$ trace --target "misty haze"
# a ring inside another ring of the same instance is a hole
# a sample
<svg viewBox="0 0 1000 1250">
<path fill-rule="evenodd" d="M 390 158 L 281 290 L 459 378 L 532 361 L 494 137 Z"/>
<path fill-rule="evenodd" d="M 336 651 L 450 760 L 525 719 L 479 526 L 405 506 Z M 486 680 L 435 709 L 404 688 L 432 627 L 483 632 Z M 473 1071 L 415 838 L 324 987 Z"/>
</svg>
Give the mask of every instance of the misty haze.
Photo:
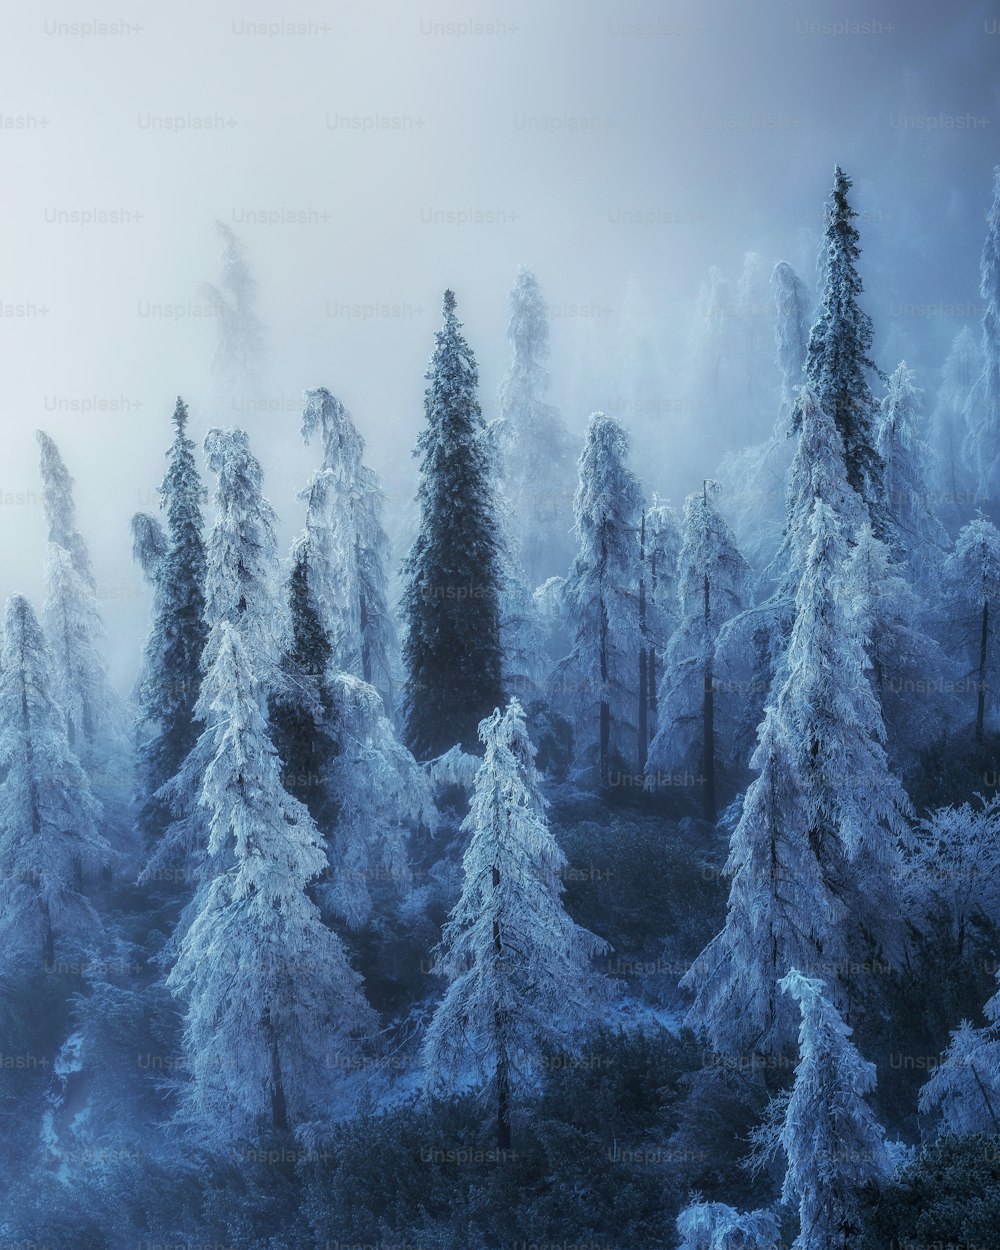
<svg viewBox="0 0 1000 1250">
<path fill-rule="evenodd" d="M 0 507 L 0 1250 L 538 1250 L 1000 1250 L 1000 42 L 994 4 L 877 1 L 848 13 L 805 4 L 522 3 L 428 9 L 380 0 L 366 6 L 6 9 L 0 106 L 6 259 L 0 314 L 6 377 Z"/>
</svg>

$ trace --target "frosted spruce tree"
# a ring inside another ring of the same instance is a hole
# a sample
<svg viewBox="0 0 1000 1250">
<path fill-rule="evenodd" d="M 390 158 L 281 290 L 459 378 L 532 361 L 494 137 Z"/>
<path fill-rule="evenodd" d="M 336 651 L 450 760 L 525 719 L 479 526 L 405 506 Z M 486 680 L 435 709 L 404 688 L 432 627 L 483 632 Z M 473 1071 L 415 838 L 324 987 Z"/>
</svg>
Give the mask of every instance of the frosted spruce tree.
<svg viewBox="0 0 1000 1250">
<path fill-rule="evenodd" d="M 886 736 L 878 702 L 868 677 L 858 585 L 843 574 L 849 554 L 842 524 L 828 503 L 818 498 L 813 508 L 812 539 L 796 598 L 795 619 L 784 664 L 779 704 L 789 741 L 794 744 L 796 770 L 806 813 L 806 830 L 829 888 L 849 908 L 844 934 L 849 955 L 862 961 L 874 947 L 895 958 L 901 919 L 895 900 L 895 883 L 900 871 L 900 851 L 909 834 L 910 804 L 897 776 L 889 768 L 884 745 Z M 845 975 L 845 988 L 850 994 L 850 978 Z"/>
<path fill-rule="evenodd" d="M 991 621 L 1000 593 L 1000 532 L 981 515 L 961 530 L 943 568 L 946 593 L 952 607 L 956 641 L 968 654 L 972 665 L 970 676 L 976 696 L 975 735 L 977 742 L 983 742 L 987 708 L 993 709 L 997 701 L 998 685 L 996 676 L 997 656 L 993 640 L 994 627 Z"/>
<path fill-rule="evenodd" d="M 853 183 L 837 165 L 831 195 L 827 205 L 822 257 L 822 287 L 819 312 L 810 332 L 805 375 L 819 405 L 833 418 L 843 441 L 848 482 L 863 500 L 878 534 L 883 520 L 882 495 L 882 464 L 876 445 L 876 402 L 868 380 L 870 375 L 881 376 L 871 357 L 873 330 L 871 318 L 863 310 L 859 301 L 864 287 L 856 265 L 861 255 L 859 234 L 853 222 L 857 215 L 847 196 Z M 801 412 L 793 418 L 797 429 L 801 424 Z"/>
<path fill-rule="evenodd" d="M 972 415 L 969 410 L 970 397 L 983 368 L 982 352 L 972 331 L 967 325 L 956 335 L 943 368 L 935 403 L 929 418 L 928 440 L 933 454 L 934 486 L 947 515 L 967 519 L 976 501 L 976 476 L 968 454 L 966 421 Z"/>
<path fill-rule="evenodd" d="M 132 557 L 148 585 L 155 587 L 159 574 L 160 564 L 168 549 L 168 541 L 167 536 L 158 518 L 149 513 L 139 512 L 134 514 L 130 520 L 130 533 L 132 541 Z"/>
<path fill-rule="evenodd" d="M 305 492 L 315 557 L 310 567 L 314 592 L 330 634 L 336 670 L 352 674 L 373 686 L 381 693 L 388 716 L 393 716 L 397 640 L 388 601 L 386 565 L 389 557 L 389 543 L 382 524 L 383 496 L 379 478 L 364 462 L 365 444 L 345 406 L 323 387 L 306 392 L 301 431 L 306 442 L 318 434 L 323 452 L 322 465 Z"/>
<path fill-rule="evenodd" d="M 574 631 L 572 650 L 557 668 L 557 681 L 570 694 L 567 703 L 575 713 L 577 767 L 591 775 L 602 788 L 616 783 L 622 773 L 633 777 L 637 752 L 638 663 L 641 646 L 638 611 L 639 537 L 642 503 L 639 481 L 627 466 L 628 438 L 619 421 L 596 412 L 591 418 L 579 464 L 579 483 L 573 505 L 579 550 L 561 593 Z"/>
<path fill-rule="evenodd" d="M 472 1061 L 496 1100 L 498 1149 L 511 1147 L 511 1100 L 518 1082 L 530 1080 L 544 1045 L 565 1045 L 568 1034 L 587 1020 L 604 988 L 590 971 L 590 957 L 608 948 L 604 942 L 572 922 L 560 902 L 566 861 L 547 825 L 534 754 L 519 701 L 513 699 L 504 714 L 497 710 L 483 721 L 480 732 L 485 749 L 464 831 L 471 837 L 464 856 L 462 895 L 451 913 L 435 956 L 437 971 L 450 983 L 423 1040 L 423 1063 L 431 1081 L 447 1081 Z"/>
<path fill-rule="evenodd" d="M 1000 165 L 994 169 L 995 180 L 993 201 L 987 216 L 987 233 L 982 254 L 980 272 L 980 291 L 984 304 L 982 336 L 982 371 L 968 399 L 967 420 L 966 455 L 978 471 L 977 493 L 992 516 L 998 515 L 997 500 L 1000 490 Z"/>
<path fill-rule="evenodd" d="M 919 584 L 929 593 L 936 590 L 940 580 L 940 568 L 948 546 L 948 539 L 931 499 L 932 452 L 917 432 L 922 422 L 922 392 L 914 384 L 913 371 L 902 361 L 889 380 L 886 394 L 879 406 L 876 445 L 884 466 L 885 505 L 888 515 L 887 538 L 897 559 L 908 562 Z"/>
<path fill-rule="evenodd" d="M 942 735 L 953 712 L 954 665 L 932 635 L 927 602 L 912 588 L 904 565 L 894 560 L 887 544 L 876 538 L 867 522 L 859 528 L 844 570 L 845 585 L 850 588 L 869 665 L 869 676 L 877 699 L 893 759 L 912 758 L 914 753 Z"/>
<path fill-rule="evenodd" d="M 101 933 L 100 921 L 84 894 L 84 878 L 107 863 L 113 852 L 100 832 L 103 812 L 69 743 L 64 713 L 54 698 L 52 658 L 37 619 L 27 599 L 14 594 L 6 605 L 0 681 L 0 894 L 0 928 L 8 971 L 31 966 L 51 968 L 68 940 L 95 941 Z"/>
<path fill-rule="evenodd" d="M 809 819 L 795 762 L 796 750 L 779 705 L 768 706 L 751 765 L 758 773 L 743 798 L 725 869 L 730 886 L 725 926 L 694 962 L 680 983 L 695 996 L 684 1023 L 693 1030 L 705 1033 L 718 1054 L 733 1056 L 780 1054 L 795 1038 L 796 1023 L 792 1007 L 778 992 L 779 979 L 794 967 L 838 966 L 845 956 L 840 932 L 845 910 L 828 883 L 809 836 Z"/>
<path fill-rule="evenodd" d="M 964 1019 L 951 1034 L 949 1045 L 920 1091 L 918 1105 L 921 1113 L 933 1119 L 939 1131 L 944 1133 L 1000 1135 L 1000 993 L 987 1002 L 984 1011 L 990 1023 L 979 1029 Z"/>
<path fill-rule="evenodd" d="M 333 647 L 312 588 L 312 536 L 308 529 L 294 542 L 290 555 L 291 566 L 286 583 L 286 597 L 289 620 L 289 637 L 281 660 L 282 680 L 270 699 L 269 717 L 272 739 L 282 762 L 282 788 L 305 805 L 316 827 L 327 837 L 337 821 L 337 805 L 330 791 L 329 769 L 339 747 L 332 728 L 334 697 L 332 686 Z"/>
<path fill-rule="evenodd" d="M 790 420 L 794 406 L 795 390 L 802 383 L 807 358 L 810 323 L 810 304 L 807 288 L 791 264 L 780 260 L 773 269 L 770 280 L 775 312 L 774 344 L 776 361 L 781 377 L 781 403 L 778 420 L 784 425 Z"/>
<path fill-rule="evenodd" d="M 54 440 L 44 431 L 36 430 L 40 456 L 40 471 L 43 484 L 43 505 L 48 532 L 48 541 L 61 547 L 69 554 L 74 570 L 92 592 L 96 592 L 97 586 L 87 545 L 76 524 L 76 509 L 73 491 L 74 481 L 67 469 Z"/>
<path fill-rule="evenodd" d="M 697 1200 L 684 1207 L 677 1217 L 676 1224 L 679 1241 L 677 1250 L 777 1250 L 781 1243 L 779 1222 L 774 1212 L 767 1210 L 740 1212 L 727 1204 Z"/>
<path fill-rule="evenodd" d="M 773 570 L 769 567 L 782 540 L 786 486 L 792 452 L 789 436 L 797 389 L 802 384 L 809 325 L 808 301 L 805 287 L 790 264 L 779 262 L 771 274 L 771 293 L 773 304 L 775 361 L 781 380 L 776 419 L 769 438 L 727 453 L 719 464 L 717 476 L 731 485 L 727 493 L 726 511 L 741 549 L 757 575 L 767 584 Z"/>
<path fill-rule="evenodd" d="M 757 1143 L 765 1155 L 780 1150 L 787 1162 L 781 1200 L 798 1207 L 799 1231 L 791 1250 L 849 1250 L 860 1230 L 859 1199 L 863 1186 L 885 1179 L 893 1169 L 883 1130 L 865 1099 L 876 1085 L 875 1065 L 863 1059 L 850 1039 L 852 1033 L 828 998 L 822 982 L 793 969 L 782 979 L 781 988 L 798 1002 L 800 1010 L 799 1059 L 791 1092 L 773 1103 L 770 1120 L 758 1134 Z"/>
<path fill-rule="evenodd" d="M 212 362 L 212 379 L 216 402 L 224 407 L 242 411 L 252 405 L 265 377 L 268 354 L 266 330 L 256 311 L 257 283 L 250 268 L 245 246 L 228 225 L 217 220 L 214 225 L 223 245 L 221 274 L 218 284 L 202 284 L 201 293 L 213 310 L 217 327 L 216 347 Z"/>
<path fill-rule="evenodd" d="M 158 559 L 153 558 L 158 541 L 140 563 L 148 564 L 155 589 L 149 634 L 144 644 L 142 674 L 135 690 L 139 726 L 140 822 L 150 845 L 161 836 L 169 817 L 158 791 L 176 774 L 196 742 L 202 727 L 194 715 L 201 679 L 201 661 L 207 635 L 205 619 L 205 584 L 206 562 L 202 508 L 206 495 L 194 456 L 194 443 L 187 434 L 188 410 L 179 396 L 172 418 L 176 434 L 167 453 L 168 467 L 159 491 L 166 518 L 165 548 Z M 141 532 L 151 533 L 148 523 L 139 522 Z M 133 533 L 138 519 L 133 518 Z"/>
<path fill-rule="evenodd" d="M 678 580 L 680 621 L 668 643 L 659 695 L 660 728 L 650 748 L 649 786 L 656 789 L 656 773 L 671 774 L 694 766 L 700 768 L 703 808 L 706 820 L 716 819 L 716 770 L 717 748 L 715 650 L 721 628 L 748 605 L 751 571 L 736 546 L 732 532 L 710 501 L 718 491 L 717 484 L 705 482 L 702 490 L 691 494 L 685 502 Z"/>
<path fill-rule="evenodd" d="M 642 512 L 639 541 L 639 589 L 638 616 L 640 637 L 638 706 L 639 774 L 644 772 L 650 742 L 656 733 L 658 716 L 657 685 L 660 674 L 660 658 L 677 623 L 677 576 L 682 537 L 676 512 L 670 504 L 660 502 L 654 494 L 651 506 Z"/>
<path fill-rule="evenodd" d="M 66 713 L 70 744 L 106 794 L 128 784 L 127 770 L 111 761 L 120 752 L 123 721 L 122 706 L 110 683 L 103 651 L 105 628 L 98 602 L 96 583 L 87 546 L 77 527 L 72 480 L 52 439 L 42 431 L 37 431 L 45 515 L 48 527 L 49 543 L 45 566 L 46 597 L 42 618 L 53 662 L 54 694 Z"/>
<path fill-rule="evenodd" d="M 381 880 L 402 891 L 411 881 L 405 847 L 409 827 L 437 827 L 428 778 L 396 736 L 378 691 L 353 675 L 337 671 L 328 629 L 311 589 L 310 564 L 314 534 L 309 525 L 293 546 L 287 593 L 291 626 L 290 638 L 282 660 L 283 681 L 269 703 L 273 739 L 282 763 L 282 785 L 305 805 L 326 843 L 329 864 L 315 893 L 325 910 L 357 929 L 372 913 L 372 885 Z"/>
<path fill-rule="evenodd" d="M 842 528 L 831 506 L 820 496 L 814 501 L 810 542 L 796 596 L 789 645 L 775 679 L 752 764 L 760 773 L 745 795 L 725 872 L 732 882 L 725 926 L 684 978 L 696 995 L 689 1022 L 705 1030 L 724 1053 L 775 1052 L 789 1041 L 789 1017 L 775 993 L 776 981 L 794 966 L 832 979 L 844 1004 L 853 992 L 852 964 L 861 966 L 873 948 L 896 956 L 902 916 L 894 894 L 901 872 L 900 847 L 908 842 L 910 805 L 886 758 L 884 729 L 877 700 L 868 679 L 857 584 L 844 572 L 849 558 Z M 845 472 L 834 457 L 828 466 L 834 499 Z"/>
<path fill-rule="evenodd" d="M 284 617 L 276 591 L 277 551 L 274 510 L 262 494 L 262 473 L 244 431 L 213 429 L 206 435 L 205 448 L 210 469 L 217 475 L 214 524 L 207 542 L 204 621 L 209 631 L 201 657 L 202 673 L 207 673 L 214 664 L 224 622 L 234 626 L 252 660 L 257 687 L 264 701 L 282 686 L 280 660 L 284 647 Z M 155 880 L 161 873 L 182 870 L 187 877 L 199 875 L 208 838 L 198 799 L 213 746 L 212 734 L 206 728 L 195 741 L 177 771 L 156 793 L 171 818 L 140 879 Z M 192 711 L 194 722 L 208 726 L 209 703 L 201 686 Z"/>
<path fill-rule="evenodd" d="M 547 400 L 549 378 L 546 363 L 549 352 L 549 332 L 546 304 L 535 273 L 521 265 L 509 297 L 507 335 L 512 357 L 500 386 L 497 418 L 492 424 L 493 436 L 502 458 L 504 482 L 511 507 L 515 556 L 531 588 L 563 570 L 571 560 L 571 521 L 574 486 L 574 458 L 572 440 L 558 412 Z"/>
<path fill-rule="evenodd" d="M 477 728 L 481 718 L 502 701 L 501 592 L 502 567 L 492 453 L 477 397 L 478 371 L 472 351 L 462 334 L 451 290 L 444 295 L 444 320 L 426 376 L 429 384 L 425 393 L 426 426 L 418 438 L 420 529 L 404 564 L 402 608 L 407 628 L 403 652 L 406 674 L 404 698 L 407 743 L 418 760 L 431 759 L 458 744 L 467 750 L 478 749 Z"/>
<path fill-rule="evenodd" d="M 191 1078 L 183 1093 L 182 1114 L 216 1143 L 232 1143 L 271 1131 L 282 1132 L 329 1110 L 337 1088 L 335 1057 L 376 1021 L 339 938 L 325 925 L 307 892 L 326 864 L 321 839 L 305 808 L 281 787 L 279 760 L 270 740 L 263 710 L 264 694 L 239 627 L 224 618 L 212 630 L 211 654 L 200 701 L 212 750 L 199 796 L 209 829 L 205 878 L 195 899 L 193 919 L 183 935 L 167 986 L 185 1005 L 184 1049 Z"/>
</svg>

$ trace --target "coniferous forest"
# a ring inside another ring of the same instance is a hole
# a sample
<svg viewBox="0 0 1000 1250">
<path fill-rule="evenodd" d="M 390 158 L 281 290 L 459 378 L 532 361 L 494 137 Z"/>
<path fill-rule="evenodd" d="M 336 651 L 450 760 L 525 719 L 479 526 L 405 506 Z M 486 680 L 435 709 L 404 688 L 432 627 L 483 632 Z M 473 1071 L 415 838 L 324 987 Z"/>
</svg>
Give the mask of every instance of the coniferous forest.
<svg viewBox="0 0 1000 1250">
<path fill-rule="evenodd" d="M 0 648 L 0 1250 L 539 1250 L 1000 1250 L 1000 168 L 980 137 L 962 183 L 913 192 L 948 162 L 923 133 L 903 124 L 894 162 L 840 166 L 829 134 L 791 171 L 816 211 L 787 229 L 787 257 L 743 248 L 749 232 L 730 222 L 713 236 L 726 259 L 689 288 L 651 292 L 633 272 L 620 307 L 580 314 L 549 298 L 545 244 L 488 290 L 435 242 L 426 308 L 326 303 L 327 339 L 353 317 L 377 345 L 387 320 L 408 351 L 353 361 L 345 350 L 275 401 L 273 358 L 300 330 L 279 295 L 260 221 L 231 211 L 212 236 L 216 274 L 192 303 L 155 314 L 157 379 L 176 370 L 177 386 L 112 411 L 116 448 L 98 398 L 9 416 L 31 432 L 31 479 L 5 492 L 10 554 Z M 937 282 L 934 248 L 970 204 L 975 227 L 963 304 L 908 315 L 882 298 L 902 262 Z M 162 328 L 199 308 L 204 377 Z M 782 189 L 761 172 L 740 191 L 779 218 Z M 412 420 L 385 411 L 385 375 L 408 397 Z M 102 493 L 132 505 L 110 524 Z M 669 331 L 655 309 L 677 303 Z"/>
</svg>

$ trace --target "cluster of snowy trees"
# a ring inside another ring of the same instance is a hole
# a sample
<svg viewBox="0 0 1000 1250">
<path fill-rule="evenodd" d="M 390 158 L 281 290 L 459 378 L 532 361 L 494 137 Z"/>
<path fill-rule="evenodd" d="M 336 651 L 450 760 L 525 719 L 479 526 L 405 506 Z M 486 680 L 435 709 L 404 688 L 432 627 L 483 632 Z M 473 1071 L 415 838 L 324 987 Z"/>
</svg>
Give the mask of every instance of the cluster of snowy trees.
<svg viewBox="0 0 1000 1250">
<path fill-rule="evenodd" d="M 944 735 L 975 748 L 996 733 L 1000 560 L 1000 170 L 982 262 L 983 342 L 959 335 L 932 408 L 905 361 L 888 376 L 875 363 L 849 179 L 838 167 L 827 209 L 816 312 L 794 268 L 749 254 L 734 293 L 714 270 L 701 296 L 691 368 L 703 393 L 745 412 L 753 443 L 689 493 L 681 514 L 644 488 L 630 465 L 629 433 L 615 415 L 592 414 L 579 449 L 548 396 L 546 307 L 536 276 L 522 268 L 510 296 L 509 364 L 492 421 L 482 411 L 477 363 L 449 289 L 426 376 L 423 426 L 417 442 L 419 518 L 394 605 L 381 488 L 349 410 L 326 388 L 305 392 L 301 436 L 318 447 L 317 466 L 301 493 L 302 529 L 282 561 L 262 468 L 243 429 L 208 429 L 201 448 L 215 488 L 210 502 L 184 400 L 177 399 L 159 511 L 132 518 L 133 555 L 151 589 L 151 622 L 129 708 L 109 685 L 94 568 L 76 520 L 71 478 L 52 439 L 39 432 L 48 549 L 42 614 L 17 594 L 6 605 L 0 674 L 0 925 L 12 965 L 44 969 L 106 949 L 100 890 L 115 878 L 137 879 L 171 919 L 160 979 L 182 1012 L 186 1075 L 178 1090 L 178 1119 L 216 1147 L 265 1132 L 286 1133 L 335 1113 L 349 1057 L 377 1053 L 380 1021 L 352 959 L 352 939 L 374 920 L 376 883 L 390 882 L 400 912 L 422 906 L 412 863 L 446 859 L 437 829 L 457 804 L 455 886 L 432 963 L 443 987 L 428 994 L 420 1055 L 428 1088 L 478 1086 L 494 1101 L 498 1148 L 511 1148 L 517 1093 L 536 1082 L 541 1056 L 605 1014 L 615 989 L 594 965 L 608 944 L 573 920 L 563 904 L 566 858 L 548 824 L 546 788 L 557 777 L 602 800 L 630 798 L 669 818 L 693 813 L 728 837 L 725 920 L 680 982 L 689 997 L 685 1024 L 721 1055 L 753 1061 L 796 1055 L 793 1085 L 775 1096 L 755 1137 L 758 1168 L 784 1160 L 783 1202 L 798 1211 L 797 1250 L 834 1250 L 856 1231 L 861 1190 L 891 1174 L 895 1158 L 868 1102 L 875 1070 L 850 1040 L 872 962 L 902 971 L 914 936 L 946 917 L 960 955 L 979 917 L 996 918 L 1000 808 L 994 799 L 916 813 L 903 778 Z M 919 1101 L 927 1121 L 957 1133 L 1000 1132 L 1000 987 L 977 1024 L 960 1020 Z M 263 357 L 263 334 L 239 241 L 227 233 L 224 280 L 213 292 L 223 327 L 216 375 L 230 389 Z M 778 1214 L 694 1201 L 678 1219 L 678 1237 L 691 1250 L 779 1243 Z M 771 355 L 781 384 L 762 389 L 754 363 Z"/>
</svg>

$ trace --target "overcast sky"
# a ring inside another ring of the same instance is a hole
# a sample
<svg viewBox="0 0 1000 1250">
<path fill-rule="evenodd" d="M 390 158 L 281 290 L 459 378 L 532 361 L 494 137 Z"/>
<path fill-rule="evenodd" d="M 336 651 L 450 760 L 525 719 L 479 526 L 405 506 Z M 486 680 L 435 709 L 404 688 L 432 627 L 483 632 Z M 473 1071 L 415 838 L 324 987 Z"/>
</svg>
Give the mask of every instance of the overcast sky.
<svg viewBox="0 0 1000 1250">
<path fill-rule="evenodd" d="M 26 5 L 20 12 L 7 0 L 0 49 L 3 274 L 0 589 L 39 595 L 43 538 L 33 430 L 41 425 L 57 439 L 76 481 L 81 523 L 103 585 L 118 684 L 130 681 L 149 603 L 129 560 L 128 516 L 154 505 L 175 394 L 191 398 L 196 435 L 233 415 L 208 412 L 206 379 L 215 336 L 197 287 L 219 275 L 214 218 L 231 225 L 247 244 L 274 353 L 267 393 L 276 411 L 245 415 L 287 538 L 299 522 L 295 490 L 314 465 L 297 434 L 301 389 L 325 384 L 351 407 L 397 508 L 412 486 L 411 445 L 421 419 L 422 379 L 445 286 L 452 285 L 481 366 L 487 414 L 505 362 L 506 293 L 520 261 L 536 269 L 553 309 L 553 397 L 576 429 L 594 406 L 573 382 L 582 343 L 612 354 L 627 284 L 636 282 L 670 368 L 678 368 L 693 299 L 711 263 L 735 274 L 747 248 L 811 269 L 834 162 L 854 177 L 862 221 L 868 303 L 889 368 L 905 350 L 931 388 L 952 334 L 976 314 L 979 258 L 997 145 L 1000 18 L 995 4 L 872 1 L 861 5 L 700 3 L 691 7 L 567 0 L 466 5 L 389 3 L 289 5 Z"/>
</svg>

